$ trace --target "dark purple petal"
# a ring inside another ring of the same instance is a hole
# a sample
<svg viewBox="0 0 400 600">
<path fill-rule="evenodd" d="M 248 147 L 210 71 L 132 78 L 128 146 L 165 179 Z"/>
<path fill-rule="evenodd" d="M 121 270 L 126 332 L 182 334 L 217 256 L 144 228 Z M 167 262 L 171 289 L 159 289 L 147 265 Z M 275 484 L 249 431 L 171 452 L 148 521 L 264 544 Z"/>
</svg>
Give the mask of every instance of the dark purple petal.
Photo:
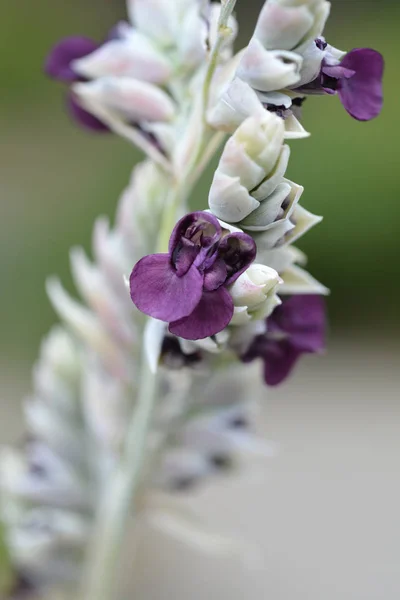
<svg viewBox="0 0 400 600">
<path fill-rule="evenodd" d="M 110 132 L 109 128 L 96 117 L 81 107 L 75 98 L 73 93 L 71 91 L 67 96 L 67 107 L 69 112 L 76 122 L 81 126 L 87 129 L 101 133 L 108 133 Z"/>
<path fill-rule="evenodd" d="M 254 339 L 247 353 L 240 358 L 244 362 L 250 362 L 257 358 L 261 358 L 264 363 L 264 373 L 265 381 L 270 385 L 278 385 L 289 375 L 300 356 L 304 353 L 312 353 L 319 352 L 324 349 L 325 341 L 326 319 L 324 301 L 320 296 L 312 295 L 292 296 L 277 308 L 267 320 L 267 330 L 266 334 L 258 336 Z"/>
<path fill-rule="evenodd" d="M 91 53 L 99 47 L 99 44 L 88 38 L 75 36 L 62 39 L 59 43 L 54 46 L 48 56 L 45 63 L 45 72 L 51 77 L 58 80 L 66 82 L 72 82 L 81 80 L 81 77 L 72 70 L 71 63 L 73 60 L 81 58 Z"/>
<path fill-rule="evenodd" d="M 206 291 L 212 291 L 217 289 L 226 282 L 227 274 L 227 269 L 225 264 L 222 259 L 217 259 L 211 268 L 204 272 L 204 282 L 203 286 Z"/>
<path fill-rule="evenodd" d="M 322 351 L 325 347 L 326 325 L 326 314 L 325 303 L 322 297 L 317 295 L 295 295 L 290 298 L 277 307 L 267 321 L 267 331 L 271 335 L 275 333 L 286 334 L 292 345 L 300 351 L 313 353 Z"/>
<path fill-rule="evenodd" d="M 189 239 L 182 237 L 175 248 L 175 249 L 171 256 L 171 261 L 179 277 L 183 276 L 190 268 L 193 264 L 197 257 L 201 249 Z"/>
<path fill-rule="evenodd" d="M 184 216 L 176 225 L 171 235 L 169 243 L 169 252 L 171 255 L 176 252 L 177 248 L 180 243 L 182 238 L 192 241 L 194 245 L 201 249 L 208 249 L 218 242 L 221 236 L 221 227 L 217 219 L 211 214 L 201 211 L 197 211 Z"/>
<path fill-rule="evenodd" d="M 290 342 L 283 340 L 282 341 L 270 343 L 269 348 L 264 358 L 264 379 L 267 384 L 271 386 L 276 386 L 282 383 L 291 373 L 294 367 L 301 355 L 301 352 L 292 346 Z"/>
<path fill-rule="evenodd" d="M 355 71 L 344 67 L 342 63 L 335 65 L 323 64 L 322 69 L 322 73 L 330 77 L 338 80 L 341 79 L 349 79 L 355 75 Z"/>
<path fill-rule="evenodd" d="M 203 278 L 196 267 L 192 266 L 183 277 L 179 277 L 171 264 L 169 254 L 155 254 L 143 258 L 135 265 L 130 278 L 130 287 L 131 299 L 138 309 L 148 315 L 166 322 L 175 321 L 191 314 L 199 303 L 202 295 Z"/>
<path fill-rule="evenodd" d="M 242 362 L 248 363 L 258 358 L 262 358 L 264 365 L 264 379 L 267 384 L 273 386 L 280 384 L 288 377 L 300 356 L 302 352 L 293 346 L 288 338 L 279 340 L 268 339 L 266 335 L 256 337 L 253 343 L 245 355 L 241 357 Z"/>
<path fill-rule="evenodd" d="M 252 237 L 244 233 L 234 233 L 228 235 L 222 239 L 218 249 L 218 255 L 224 262 L 227 268 L 227 276 L 226 285 L 233 283 L 250 265 L 255 259 L 257 250 L 256 245 Z"/>
<path fill-rule="evenodd" d="M 169 330 L 173 334 L 188 340 L 192 340 L 203 339 L 215 335 L 224 329 L 230 322 L 232 318 L 234 310 L 233 302 L 230 295 L 223 286 L 214 291 L 204 291 L 200 301 L 192 313 L 187 317 L 170 323 Z"/>
<path fill-rule="evenodd" d="M 360 121 L 368 121 L 378 116 L 382 110 L 383 102 L 383 97 L 382 82 L 384 67 L 384 60 L 381 54 L 374 50 L 366 48 L 355 49 L 348 53 L 341 62 L 341 66 L 351 70 L 355 71 L 355 75 L 349 79 L 342 79 L 339 84 L 338 89 L 338 93 L 341 101 L 344 107 L 351 116 Z"/>
</svg>

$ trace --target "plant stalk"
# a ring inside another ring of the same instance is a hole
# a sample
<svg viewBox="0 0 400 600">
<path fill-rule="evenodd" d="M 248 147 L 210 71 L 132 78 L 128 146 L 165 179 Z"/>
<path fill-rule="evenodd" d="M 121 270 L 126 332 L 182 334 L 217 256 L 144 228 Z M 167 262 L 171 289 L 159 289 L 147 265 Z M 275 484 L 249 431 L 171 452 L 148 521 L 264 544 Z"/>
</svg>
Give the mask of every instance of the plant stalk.
<svg viewBox="0 0 400 600">
<path fill-rule="evenodd" d="M 125 446 L 115 475 L 111 480 L 105 491 L 103 502 L 98 513 L 96 530 L 89 553 L 89 566 L 81 596 L 81 600 L 114 600 L 116 596 L 116 589 L 118 566 L 122 546 L 128 520 L 133 518 L 135 511 L 135 497 L 140 482 L 143 462 L 151 420 L 156 401 L 156 395 L 157 387 L 156 376 L 149 368 L 147 358 L 143 356 L 140 385 L 137 403 L 132 416 L 126 438 Z"/>
</svg>

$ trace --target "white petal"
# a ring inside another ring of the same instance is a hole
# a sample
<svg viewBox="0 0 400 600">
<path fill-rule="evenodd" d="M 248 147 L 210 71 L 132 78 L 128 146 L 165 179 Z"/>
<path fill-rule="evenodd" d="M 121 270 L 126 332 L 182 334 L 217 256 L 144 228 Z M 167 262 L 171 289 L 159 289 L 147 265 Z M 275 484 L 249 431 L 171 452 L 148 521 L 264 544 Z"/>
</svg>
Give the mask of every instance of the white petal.
<svg viewBox="0 0 400 600">
<path fill-rule="evenodd" d="M 117 111 L 125 118 L 133 122 L 150 121 L 168 121 L 172 119 L 175 113 L 175 106 L 167 94 L 152 84 L 126 77 L 105 77 L 98 80 L 85 83 L 77 83 L 72 87 L 84 106 L 91 110 L 92 106 L 100 105 L 109 110 Z"/>
<path fill-rule="evenodd" d="M 305 270 L 297 266 L 291 266 L 288 270 L 281 274 L 283 280 L 283 284 L 280 288 L 279 293 L 283 295 L 300 294 L 318 294 L 327 295 L 330 293 L 328 289 L 320 283 Z"/>
<path fill-rule="evenodd" d="M 253 116 L 264 113 L 264 109 L 254 90 L 247 84 L 247 83 L 236 77 L 221 95 L 215 103 L 210 108 L 207 115 L 208 122 L 213 127 L 232 134 L 248 116 Z"/>
<path fill-rule="evenodd" d="M 172 69 L 170 63 L 161 53 L 157 51 L 148 39 L 140 33 L 133 31 L 124 39 L 112 40 L 104 44 L 92 53 L 80 59 L 73 61 L 72 66 L 75 71 L 84 77 L 90 79 L 111 76 L 119 77 L 124 76 L 153 83 L 163 83 L 170 77 Z"/>
<path fill-rule="evenodd" d="M 259 202 L 253 198 L 245 188 L 241 186 L 239 177 L 230 177 L 216 171 L 209 195 L 209 205 L 213 214 L 222 219 L 230 223 L 234 223 L 239 222 L 259 206 Z"/>
<path fill-rule="evenodd" d="M 290 154 L 290 148 L 288 145 L 284 145 L 282 149 L 277 163 L 272 173 L 258 188 L 252 191 L 252 196 L 261 202 L 270 196 L 282 181 L 288 165 Z"/>
<path fill-rule="evenodd" d="M 295 50 L 303 56 L 303 63 L 300 75 L 300 79 L 296 84 L 296 88 L 315 80 L 320 73 L 322 60 L 326 54 L 327 50 L 320 50 L 314 40 L 312 39 Z"/>
<path fill-rule="evenodd" d="M 160 358 L 162 345 L 166 330 L 167 324 L 156 319 L 150 318 L 146 324 L 143 342 L 148 362 L 152 373 L 157 373 L 159 361 Z"/>
<path fill-rule="evenodd" d="M 309 137 L 310 133 L 306 131 L 296 117 L 292 113 L 292 115 L 285 119 L 285 139 L 303 139 Z"/>
<path fill-rule="evenodd" d="M 291 186 L 287 183 L 280 183 L 272 194 L 262 201 L 259 207 L 241 222 L 241 226 L 246 230 L 250 230 L 259 231 L 268 226 L 279 218 L 279 219 L 284 217 L 284 213 L 282 208 L 282 204 L 289 195 L 291 191 Z"/>
<path fill-rule="evenodd" d="M 237 72 L 237 76 L 257 90 L 264 92 L 269 92 L 293 86 L 300 80 L 300 71 L 302 64 L 302 56 L 285 50 L 275 50 L 269 51 L 265 49 L 257 39 L 253 38 L 245 52 L 239 65 Z"/>
<path fill-rule="evenodd" d="M 261 11 L 257 24 L 254 35 L 262 44 L 265 48 L 270 49 L 280 48 L 288 50 L 292 50 L 304 37 L 311 28 L 314 22 L 313 16 L 307 6 L 287 7 L 274 2 L 266 2 Z"/>
<path fill-rule="evenodd" d="M 244 144 L 239 142 L 233 135 L 228 141 L 224 149 L 218 168 L 220 172 L 228 176 L 232 177 L 239 176 L 242 185 L 247 189 L 250 190 L 257 186 L 265 176 L 264 169 L 253 160 L 246 151 Z"/>
<path fill-rule="evenodd" d="M 295 224 L 294 228 L 287 236 L 285 240 L 286 243 L 291 243 L 295 242 L 298 238 L 302 236 L 313 227 L 322 221 L 323 217 L 315 215 L 307 210 L 303 207 L 299 205 L 297 205 L 293 213 L 292 220 Z"/>
</svg>

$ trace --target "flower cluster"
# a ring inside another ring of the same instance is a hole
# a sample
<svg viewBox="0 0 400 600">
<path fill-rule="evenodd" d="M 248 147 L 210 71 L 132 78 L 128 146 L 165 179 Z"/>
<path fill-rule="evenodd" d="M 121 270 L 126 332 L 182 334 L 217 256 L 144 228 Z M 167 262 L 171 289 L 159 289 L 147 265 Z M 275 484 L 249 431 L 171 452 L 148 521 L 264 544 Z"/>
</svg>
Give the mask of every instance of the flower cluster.
<svg viewBox="0 0 400 600">
<path fill-rule="evenodd" d="M 231 132 L 246 118 L 267 109 L 281 117 L 285 121 L 286 138 L 299 138 L 308 136 L 301 123 L 301 107 L 308 94 L 337 94 L 348 113 L 357 120 L 365 121 L 375 118 L 381 111 L 383 102 L 382 81 L 384 62 L 380 52 L 367 48 L 355 49 L 346 54 L 328 44 L 322 34 L 330 11 L 330 3 L 325 0 L 268 0 L 261 11 L 253 36 L 249 44 L 236 61 L 231 61 L 230 68 L 221 69 L 219 86 L 208 114 L 210 124 L 216 128 Z"/>
<path fill-rule="evenodd" d="M 148 256 L 139 261 L 132 272 L 130 280 L 131 298 L 139 310 L 153 317 L 169 323 L 169 332 L 185 339 L 194 340 L 207 338 L 220 332 L 231 322 L 234 309 L 233 301 L 226 288 L 237 280 L 255 258 L 256 252 L 255 244 L 251 237 L 243 233 L 235 233 L 222 236 L 222 229 L 217 219 L 210 214 L 198 212 L 190 214 L 180 220 L 173 231 L 169 245 L 169 253 Z"/>
<path fill-rule="evenodd" d="M 286 178 L 290 151 L 284 140 L 308 136 L 301 123 L 301 105 L 308 94 L 337 94 L 347 111 L 358 120 L 370 120 L 381 111 L 383 58 L 371 49 L 357 49 L 345 54 L 327 44 L 322 35 L 330 6 L 326 0 L 266 0 L 248 46 L 233 56 L 236 22 L 232 15 L 234 0 L 127 0 L 129 22 L 116 25 L 101 44 L 82 37 L 68 38 L 55 45 L 47 60 L 46 72 L 69 86 L 68 105 L 76 119 L 91 130 L 116 132 L 140 147 L 149 158 L 134 169 L 131 183 L 121 197 L 114 228 L 100 218 L 94 229 L 92 263 L 80 248 L 71 253 L 71 267 L 81 303 L 68 295 L 57 280 L 49 281 L 48 294 L 63 324 L 48 336 L 34 372 L 34 393 L 26 405 L 28 440 L 21 449 L 3 451 L 0 461 L 0 516 L 7 529 L 7 539 L 16 573 L 17 589 L 29 595 L 36 590 L 62 589 L 76 598 L 86 552 L 104 523 L 95 520 L 100 502 L 111 507 L 115 488 L 134 479 L 141 496 L 136 518 L 148 518 L 158 492 L 182 491 L 211 474 L 242 465 L 244 456 L 268 456 L 272 450 L 254 435 L 254 402 L 259 388 L 250 361 L 262 361 L 265 382 L 272 387 L 284 381 L 302 354 L 324 350 L 326 320 L 323 298 L 328 291 L 305 270 L 306 256 L 292 244 L 322 219 L 298 204 L 304 188 Z M 228 133 L 208 195 L 208 209 L 189 212 L 192 187 Z M 96 570 L 96 584 L 85 600 L 111 599 L 102 586 L 102 564 Z M 132 478 L 131 448 L 147 459 Z M 150 381 L 156 374 L 163 401 L 155 404 Z M 144 428 L 132 439 L 130 422 Z M 150 412 L 147 403 L 154 409 L 147 426 L 140 420 Z M 116 533 L 123 531 L 123 523 L 116 524 Z"/>
<path fill-rule="evenodd" d="M 193 102 L 196 92 L 195 81 L 204 67 L 209 47 L 215 42 L 220 4 L 191 0 L 176 0 L 172 3 L 161 0 L 128 0 L 127 7 L 130 22 L 122 22 L 112 28 L 101 44 L 82 36 L 68 37 L 57 43 L 47 58 L 45 70 L 49 76 L 68 85 L 67 105 L 71 114 L 80 125 L 92 130 L 105 132 L 112 131 L 123 136 L 138 146 L 152 158 L 165 166 L 178 139 L 182 127 L 181 116 Z M 225 42 L 218 58 L 221 63 L 230 59 L 236 26 L 233 18 L 230 22 L 232 34 Z"/>
</svg>

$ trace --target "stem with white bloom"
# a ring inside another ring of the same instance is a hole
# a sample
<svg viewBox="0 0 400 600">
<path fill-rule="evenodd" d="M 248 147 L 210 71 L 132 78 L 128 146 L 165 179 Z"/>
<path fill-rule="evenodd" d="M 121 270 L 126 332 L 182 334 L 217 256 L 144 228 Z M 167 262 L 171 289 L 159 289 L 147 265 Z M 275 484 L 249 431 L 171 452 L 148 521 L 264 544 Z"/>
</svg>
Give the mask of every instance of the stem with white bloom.
<svg viewBox="0 0 400 600">
<path fill-rule="evenodd" d="M 85 600 L 110 600 L 116 597 L 115 591 L 119 558 L 128 520 L 135 514 L 135 497 L 139 486 L 152 416 L 156 401 L 157 383 L 157 376 L 149 367 L 147 358 L 143 352 L 140 386 L 136 405 L 127 434 L 124 449 L 115 475 L 109 483 L 105 492 L 103 502 L 99 509 L 97 526 L 90 551 L 88 569 L 81 598 Z"/>
<path fill-rule="evenodd" d="M 141 481 L 142 470 L 157 392 L 157 376 L 150 368 L 145 351 L 143 351 L 140 385 L 136 404 L 127 433 L 125 444 L 116 473 L 105 491 L 104 497 L 97 516 L 97 525 L 89 551 L 88 568 L 83 584 L 81 600 L 115 600 L 116 594 L 118 565 L 127 523 L 135 515 L 137 494 Z M 218 55 L 226 38 L 230 33 L 228 22 L 237 0 L 222 0 L 221 12 L 218 24 L 218 37 L 212 50 L 203 85 L 201 115 L 202 127 L 193 157 L 180 177 L 171 180 L 171 190 L 165 206 L 157 247 L 157 252 L 167 252 L 168 241 L 180 210 L 186 202 L 191 190 L 211 156 L 209 144 L 214 152 L 218 147 L 215 142 L 221 141 L 221 135 L 212 133 L 206 121 L 206 117 L 212 80 L 218 63 Z"/>
</svg>

